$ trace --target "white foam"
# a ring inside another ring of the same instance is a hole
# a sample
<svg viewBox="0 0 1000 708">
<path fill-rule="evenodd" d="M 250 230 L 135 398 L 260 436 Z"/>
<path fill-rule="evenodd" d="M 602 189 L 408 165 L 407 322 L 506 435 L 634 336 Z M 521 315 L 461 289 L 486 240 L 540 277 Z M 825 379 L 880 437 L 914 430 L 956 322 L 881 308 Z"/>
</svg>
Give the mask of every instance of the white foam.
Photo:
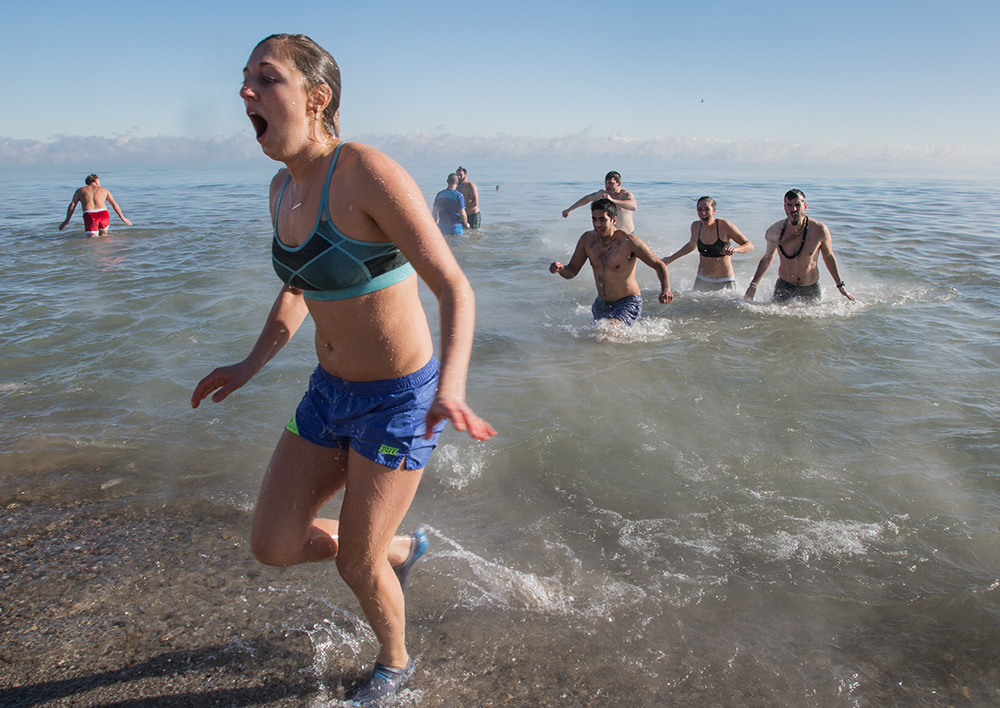
<svg viewBox="0 0 1000 708">
<path fill-rule="evenodd" d="M 451 549 L 433 553 L 435 558 L 450 558 L 466 565 L 473 574 L 474 579 L 463 578 L 459 581 L 464 585 L 460 592 L 462 604 L 473 607 L 487 605 L 509 609 L 514 607 L 558 614 L 571 613 L 573 597 L 566 590 L 562 583 L 554 578 L 545 578 L 533 573 L 521 572 L 484 558 L 463 548 L 456 541 L 445 536 L 431 527 L 425 527 L 428 533 L 433 533 Z"/>
<path fill-rule="evenodd" d="M 802 527 L 796 531 L 777 531 L 761 539 L 762 549 L 768 555 L 777 560 L 789 560 L 796 558 L 806 563 L 826 557 L 845 557 L 865 555 L 872 544 L 881 538 L 892 524 L 886 523 L 867 523 L 851 521 L 797 519 Z"/>
<path fill-rule="evenodd" d="M 435 454 L 434 473 L 440 482 L 454 489 L 459 490 L 467 486 L 470 482 L 479 478 L 488 461 L 495 453 L 494 448 L 484 448 L 480 446 L 460 446 L 449 444 L 443 444 L 436 449 Z"/>
</svg>

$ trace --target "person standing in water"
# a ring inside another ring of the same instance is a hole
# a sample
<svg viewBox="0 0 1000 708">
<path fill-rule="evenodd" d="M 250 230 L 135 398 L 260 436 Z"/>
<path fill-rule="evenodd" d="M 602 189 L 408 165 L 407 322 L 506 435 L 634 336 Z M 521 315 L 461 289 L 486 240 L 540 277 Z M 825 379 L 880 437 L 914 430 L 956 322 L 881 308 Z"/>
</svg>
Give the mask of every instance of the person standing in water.
<svg viewBox="0 0 1000 708">
<path fill-rule="evenodd" d="M 466 212 L 470 230 L 481 228 L 481 213 L 478 204 L 478 188 L 474 183 L 468 180 L 468 174 L 466 168 L 459 166 L 455 173 L 458 178 L 457 190 L 463 195 L 466 206 Z"/>
<path fill-rule="evenodd" d="M 641 260 L 655 270 L 660 281 L 661 291 L 658 299 L 661 304 L 667 304 L 673 300 L 667 267 L 639 237 L 617 228 L 617 206 L 609 199 L 598 199 L 591 204 L 593 230 L 584 233 L 580 238 L 569 264 L 554 261 L 549 267 L 550 273 L 557 273 L 567 280 L 575 277 L 586 262 L 590 260 L 597 289 L 597 296 L 591 308 L 595 320 L 609 320 L 621 328 L 632 325 L 642 313 L 642 297 L 635 277 L 636 263 Z"/>
<path fill-rule="evenodd" d="M 464 235 L 464 229 L 469 228 L 464 197 L 457 188 L 459 179 L 456 173 L 450 173 L 447 178 L 447 187 L 436 194 L 432 208 L 432 217 L 437 224 L 443 235 Z"/>
<path fill-rule="evenodd" d="M 617 208 L 619 219 L 618 228 L 628 233 L 634 233 L 633 215 L 637 208 L 637 203 L 632 193 L 621 187 L 622 177 L 617 171 L 611 171 L 605 176 L 605 189 L 584 196 L 562 212 L 563 218 L 567 218 L 572 211 L 579 207 L 599 199 L 606 199 L 614 203 Z"/>
<path fill-rule="evenodd" d="M 673 254 L 663 259 L 667 265 L 697 249 L 700 255 L 699 265 L 693 289 L 697 291 L 714 291 L 735 288 L 735 276 L 730 256 L 736 253 L 746 253 L 753 250 L 753 246 L 732 222 L 716 218 L 716 202 L 712 197 L 704 196 L 699 199 L 696 207 L 699 219 L 692 223 L 690 240 Z"/>
<path fill-rule="evenodd" d="M 247 383 L 288 342 L 308 314 L 314 319 L 318 362 L 305 395 L 281 436 L 265 473 L 254 514 L 251 541 L 254 554 L 264 564 L 284 567 L 307 562 L 333 561 L 357 599 L 381 646 L 371 674 L 351 697 L 355 705 L 371 705 L 398 692 L 415 668 L 405 644 L 404 590 L 409 569 L 427 547 L 427 534 L 394 535 L 407 511 L 445 420 L 477 440 L 488 440 L 496 431 L 465 403 L 465 389 L 475 320 L 473 293 L 408 173 L 386 155 L 360 144 L 342 142 L 339 137 L 340 70 L 331 55 L 305 35 L 278 34 L 260 41 L 249 57 L 240 94 L 264 154 L 285 165 L 271 181 L 272 263 L 283 284 L 254 347 L 243 361 L 215 369 L 196 385 L 190 403 L 195 409 L 209 394 L 218 403 Z M 418 274 L 439 301 L 441 361 L 434 359 L 432 338 L 418 294 Z M 321 507 L 343 489 L 339 521 L 317 517 Z"/>
<path fill-rule="evenodd" d="M 110 204 L 123 223 L 130 227 L 132 223 L 126 219 L 118 205 L 109 191 L 100 185 L 100 180 L 97 174 L 92 173 L 85 180 L 85 186 L 77 189 L 68 207 L 65 220 L 57 227 L 61 232 L 69 223 L 78 203 L 83 205 L 83 218 L 87 236 L 107 235 L 110 227 L 110 216 L 106 205 Z"/>
<path fill-rule="evenodd" d="M 840 273 L 837 260 L 833 252 L 830 231 L 825 225 L 817 221 L 811 221 L 805 214 L 807 207 L 804 193 L 796 188 L 785 193 L 784 200 L 785 219 L 777 222 L 767 229 L 765 236 L 766 250 L 758 265 L 754 276 L 744 296 L 745 300 L 752 301 L 756 293 L 757 285 L 772 263 L 776 253 L 780 253 L 779 270 L 773 293 L 773 301 L 781 303 L 795 300 L 818 301 L 822 298 L 819 281 L 818 259 L 821 254 L 839 292 L 850 301 L 856 300 L 846 289 Z"/>
</svg>

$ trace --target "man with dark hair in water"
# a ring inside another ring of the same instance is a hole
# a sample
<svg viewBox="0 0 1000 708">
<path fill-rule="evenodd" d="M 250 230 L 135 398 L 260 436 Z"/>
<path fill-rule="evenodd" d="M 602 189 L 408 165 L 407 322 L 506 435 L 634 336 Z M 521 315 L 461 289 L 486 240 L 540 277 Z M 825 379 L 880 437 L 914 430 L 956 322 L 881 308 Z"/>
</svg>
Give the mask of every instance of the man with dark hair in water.
<svg viewBox="0 0 1000 708">
<path fill-rule="evenodd" d="M 617 323 L 619 327 L 631 326 L 643 312 L 641 294 L 635 276 L 636 264 L 639 259 L 655 270 L 661 285 L 659 303 L 668 304 L 673 298 L 666 265 L 640 238 L 616 227 L 618 208 L 612 200 L 602 198 L 591 203 L 593 230 L 584 233 L 580 238 L 569 264 L 554 261 L 548 269 L 566 279 L 575 278 L 586 261 L 590 260 L 597 289 L 597 296 L 591 308 L 595 320 L 606 319 Z"/>
<path fill-rule="evenodd" d="M 478 190 L 476 185 L 472 182 L 468 180 L 468 174 L 466 168 L 459 166 L 455 173 L 458 178 L 458 183 L 456 188 L 464 197 L 466 208 L 466 212 L 470 229 L 479 229 L 481 226 L 481 215 L 478 203 Z"/>
<path fill-rule="evenodd" d="M 758 265 L 754 276 L 744 296 L 746 300 L 752 301 L 758 284 L 772 263 L 776 253 L 780 253 L 779 271 L 773 294 L 774 302 L 785 302 L 793 300 L 817 301 L 821 299 L 819 280 L 818 258 L 820 253 L 840 293 L 851 301 L 856 300 L 846 289 L 840 274 L 837 260 L 833 252 L 831 235 L 827 226 L 817 221 L 811 221 L 805 214 L 807 207 L 804 193 L 796 188 L 785 193 L 784 200 L 785 219 L 777 222 L 767 229 L 765 236 L 766 250 Z"/>
<path fill-rule="evenodd" d="M 131 226 L 131 222 L 125 217 L 109 191 L 105 188 L 101 187 L 98 175 L 92 173 L 85 180 L 85 186 L 77 189 L 67 210 L 66 219 L 58 227 L 60 231 L 68 224 L 78 203 L 83 203 L 85 229 L 88 236 L 107 235 L 110 224 L 110 217 L 105 203 L 109 203 L 119 217 L 126 225 Z"/>
<path fill-rule="evenodd" d="M 432 209 L 432 216 L 437 223 L 442 233 L 446 235 L 464 235 L 464 229 L 469 228 L 464 197 L 457 189 L 459 178 L 455 173 L 450 173 L 447 179 L 447 188 L 436 194 Z"/>
<path fill-rule="evenodd" d="M 606 199 L 614 203 L 618 210 L 619 220 L 618 228 L 630 233 L 634 231 L 633 215 L 637 208 L 637 203 L 632 193 L 621 187 L 622 177 L 617 171 L 609 171 L 606 176 L 604 189 L 584 196 L 562 212 L 562 217 L 567 218 L 570 212 L 579 207 L 599 199 Z"/>
</svg>

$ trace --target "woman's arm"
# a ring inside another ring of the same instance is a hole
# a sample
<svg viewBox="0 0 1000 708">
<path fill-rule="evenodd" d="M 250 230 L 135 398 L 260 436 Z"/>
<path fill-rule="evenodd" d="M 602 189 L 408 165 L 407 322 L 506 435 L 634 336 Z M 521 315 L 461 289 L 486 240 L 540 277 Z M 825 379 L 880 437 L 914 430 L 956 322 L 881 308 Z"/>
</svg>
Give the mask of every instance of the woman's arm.
<svg viewBox="0 0 1000 708">
<path fill-rule="evenodd" d="M 246 384 L 291 338 L 305 319 L 308 310 L 300 290 L 284 286 L 275 301 L 259 336 L 249 355 L 243 360 L 235 364 L 217 368 L 199 382 L 192 395 L 191 404 L 193 408 L 197 408 L 202 400 L 215 390 L 212 400 L 217 403 L 222 401 L 231 393 Z"/>
<path fill-rule="evenodd" d="M 726 255 L 731 255 L 734 253 L 746 253 L 752 251 L 754 248 L 753 244 L 747 239 L 733 223 L 725 220 L 719 220 L 725 227 L 730 240 L 737 243 L 738 247 L 734 248 Z"/>
<path fill-rule="evenodd" d="M 701 222 L 695 222 L 691 228 L 691 236 L 688 242 L 674 253 L 667 257 L 662 259 L 664 263 L 668 265 L 679 258 L 692 252 L 696 249 L 697 234 L 695 230 L 694 225 Z"/>
<path fill-rule="evenodd" d="M 419 189 L 405 170 L 387 156 L 371 148 L 352 143 L 357 152 L 357 185 L 364 185 L 358 192 L 358 206 L 400 250 L 437 298 L 440 312 L 440 375 L 436 399 L 427 416 L 428 431 L 445 418 L 450 419 L 457 430 L 466 431 L 475 439 L 485 440 L 497 433 L 491 425 L 477 416 L 465 402 L 467 373 L 472 349 L 475 319 L 475 298 L 471 287 L 437 226 L 433 221 Z"/>
</svg>

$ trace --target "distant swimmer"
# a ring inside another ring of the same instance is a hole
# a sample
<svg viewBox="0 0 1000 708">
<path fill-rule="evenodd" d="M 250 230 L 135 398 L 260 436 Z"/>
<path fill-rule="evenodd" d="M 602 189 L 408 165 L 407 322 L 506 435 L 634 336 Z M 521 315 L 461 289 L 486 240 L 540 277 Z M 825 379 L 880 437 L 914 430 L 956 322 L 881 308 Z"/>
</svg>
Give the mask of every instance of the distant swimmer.
<svg viewBox="0 0 1000 708">
<path fill-rule="evenodd" d="M 126 219 L 118 205 L 109 191 L 101 186 L 98 175 L 92 173 L 85 180 L 85 186 L 77 189 L 67 210 L 66 218 L 58 227 L 60 231 L 64 229 L 70 221 L 78 203 L 82 203 L 84 211 L 83 215 L 85 230 L 88 236 L 107 235 L 110 224 L 110 217 L 106 204 L 110 204 L 121 220 L 128 226 L 132 225 L 130 221 Z"/>
<path fill-rule="evenodd" d="M 622 327 L 632 325 L 642 313 L 641 294 L 635 276 L 636 264 L 639 259 L 655 270 L 660 281 L 661 291 L 658 299 L 661 304 L 669 304 L 673 299 L 667 267 L 640 238 L 617 227 L 618 208 L 612 200 L 602 198 L 591 203 L 593 230 L 585 232 L 580 238 L 569 264 L 554 261 L 548 269 L 566 279 L 574 278 L 587 261 L 591 263 L 598 295 L 591 308 L 595 320 L 608 319 L 620 323 Z"/>
<path fill-rule="evenodd" d="M 704 196 L 699 199 L 696 206 L 699 219 L 691 224 L 691 234 L 689 242 L 668 257 L 663 259 L 667 265 L 697 249 L 700 255 L 699 265 L 693 289 L 697 291 L 714 291 L 735 288 L 735 276 L 730 256 L 736 253 L 746 253 L 754 249 L 753 245 L 732 222 L 715 217 L 717 203 L 712 197 Z"/>
<path fill-rule="evenodd" d="M 570 212 L 577 208 L 600 199 L 607 199 L 613 202 L 618 209 L 619 219 L 618 227 L 628 233 L 634 233 L 633 215 L 637 208 L 637 203 L 632 193 L 621 187 L 622 177 L 617 171 L 609 171 L 605 178 L 605 189 L 586 195 L 562 212 L 563 218 L 567 218 Z"/>
<path fill-rule="evenodd" d="M 481 213 L 478 204 L 478 188 L 474 183 L 468 180 L 468 174 L 466 168 L 459 166 L 455 173 L 458 178 L 457 190 L 462 194 L 465 200 L 467 217 L 470 229 L 477 229 L 481 228 Z"/>
<path fill-rule="evenodd" d="M 470 228 L 467 216 L 465 199 L 461 192 L 456 189 L 460 180 L 456 173 L 450 173 L 447 179 L 447 188 L 436 194 L 432 209 L 432 216 L 437 223 L 442 233 L 446 235 L 464 235 L 464 229 Z"/>
<path fill-rule="evenodd" d="M 818 258 L 820 253 L 840 293 L 850 301 L 856 300 L 846 289 L 832 247 L 832 240 L 828 227 L 817 221 L 811 221 L 805 214 L 807 207 L 804 193 L 796 188 L 787 192 L 784 197 L 785 219 L 774 224 L 765 231 L 766 251 L 759 263 L 754 276 L 744 296 L 746 300 L 752 301 L 758 284 L 772 263 L 776 253 L 780 253 L 779 276 L 775 284 L 773 299 L 776 303 L 793 300 L 817 301 L 821 299 L 819 280 Z"/>
</svg>

